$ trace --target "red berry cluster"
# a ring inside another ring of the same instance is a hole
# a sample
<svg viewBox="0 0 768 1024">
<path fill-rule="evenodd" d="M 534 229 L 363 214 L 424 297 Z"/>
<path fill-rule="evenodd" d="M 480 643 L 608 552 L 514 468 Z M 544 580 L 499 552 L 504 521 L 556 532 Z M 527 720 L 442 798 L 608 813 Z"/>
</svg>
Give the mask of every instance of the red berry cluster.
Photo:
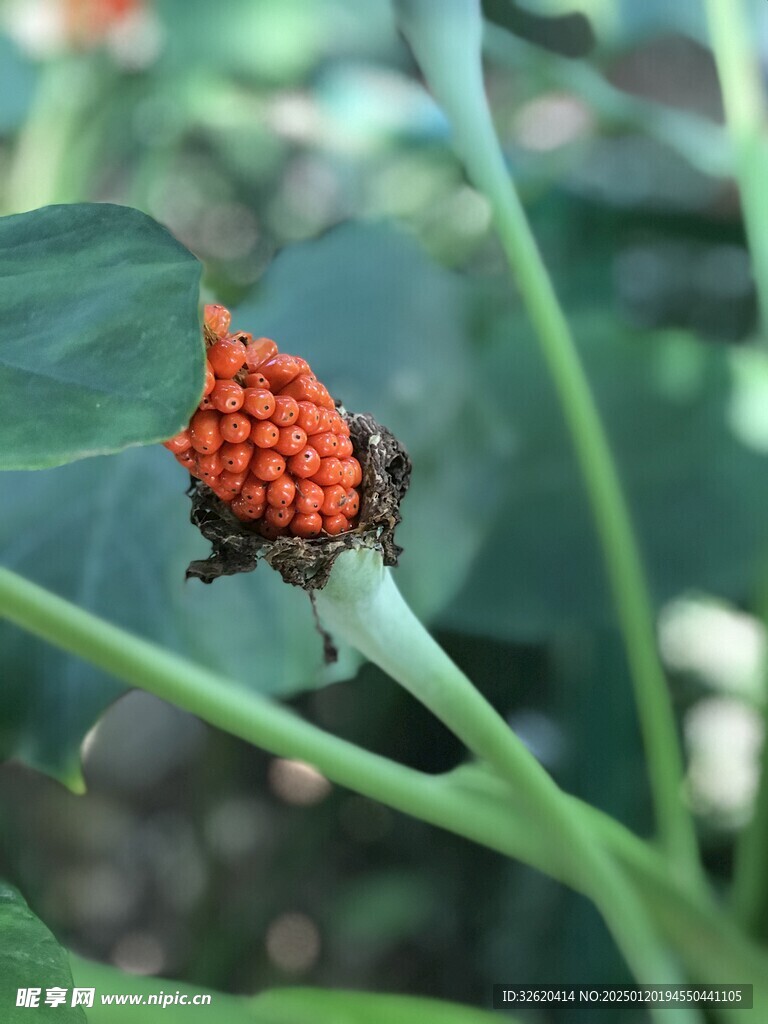
<svg viewBox="0 0 768 1024">
<path fill-rule="evenodd" d="M 220 305 L 205 306 L 205 333 L 208 346 L 204 396 L 188 427 L 164 444 L 189 471 L 205 483 L 244 522 L 258 522 L 261 533 L 270 539 L 288 533 L 304 538 L 339 534 L 353 527 L 359 508 L 358 488 L 362 479 L 361 467 L 353 452 L 350 430 L 326 388 L 317 379 L 304 359 L 280 353 L 274 341 L 241 332 L 230 333 L 231 313 Z"/>
</svg>

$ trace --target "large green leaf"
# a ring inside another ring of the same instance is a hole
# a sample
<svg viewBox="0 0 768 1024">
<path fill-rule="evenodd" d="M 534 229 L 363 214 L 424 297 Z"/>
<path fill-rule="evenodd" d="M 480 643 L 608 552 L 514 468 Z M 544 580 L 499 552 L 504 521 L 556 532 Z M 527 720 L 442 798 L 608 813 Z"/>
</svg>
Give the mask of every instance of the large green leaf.
<svg viewBox="0 0 768 1024">
<path fill-rule="evenodd" d="M 137 210 L 106 203 L 48 207 L 0 220 L 0 390 L 3 395 L 3 416 L 0 425 L 0 469 L 42 468 L 167 438 L 185 425 L 203 385 L 203 346 L 198 316 L 199 262 L 157 223 Z"/>
<path fill-rule="evenodd" d="M 128 994 L 145 998 L 162 992 L 191 998 L 207 995 L 211 998 L 210 1005 L 170 1004 L 162 1009 L 161 1018 L 169 1024 L 182 1024 L 189 1019 L 207 1021 L 211 1024 L 365 1024 L 491 1024 L 502 1019 L 507 1024 L 514 1024 L 514 1018 L 440 1000 L 407 996 L 301 987 L 269 990 L 255 997 L 238 997 L 193 986 L 178 981 L 128 975 L 107 966 L 72 956 L 72 967 L 78 985 L 97 987 L 97 1001 L 88 1015 L 90 1024 L 144 1023 L 157 1020 L 157 1007 L 140 1009 L 135 1005 L 101 1005 L 98 996 L 105 994 Z"/>
<path fill-rule="evenodd" d="M 0 520 L 0 548 L 4 563 L 74 602 L 144 636 L 229 673 L 264 693 L 286 694 L 323 678 L 321 641 L 314 628 L 308 598 L 264 565 L 253 575 L 223 578 L 209 588 L 195 581 L 183 582 L 188 561 L 206 554 L 206 544 L 189 522 L 189 503 L 183 492 L 189 478 L 164 449 L 132 449 L 112 458 L 91 459 L 39 474 L 11 473 L 4 478 L 8 485 Z M 3 652 L 3 686 L 0 692 L 0 756 L 16 755 L 76 787 L 79 776 L 78 745 L 93 721 L 124 689 L 90 665 L 30 638 L 4 623 L 0 625 L 0 646 Z M 345 655 L 333 671 L 349 673 Z"/>
<path fill-rule="evenodd" d="M 739 600 L 748 595 L 759 577 L 768 540 L 768 359 L 758 351 L 703 344 L 685 333 L 633 334 L 604 314 L 576 317 L 576 330 L 589 378 L 605 422 L 645 559 L 654 600 L 659 603 L 684 590 L 694 587 Z M 525 325 L 518 318 L 499 323 L 481 370 L 484 401 L 496 424 L 486 443 L 494 447 L 497 470 L 504 482 L 504 498 L 470 580 L 444 619 L 451 626 L 520 639 L 540 638 L 569 623 L 593 624 L 614 620 L 602 563 L 573 448 L 541 356 Z"/>
<path fill-rule="evenodd" d="M 372 411 L 404 438 L 417 462 L 413 488 L 407 498 L 400 539 L 407 549 L 397 579 L 421 615 L 433 616 L 457 588 L 482 534 L 482 515 L 467 521 L 462 499 L 469 475 L 480 471 L 470 440 L 459 431 L 468 372 L 464 338 L 464 296 L 460 281 L 433 266 L 412 241 L 384 228 L 348 227 L 311 244 L 284 251 L 266 278 L 258 302 L 238 311 L 235 323 L 256 333 L 273 333 L 283 349 L 307 355 L 320 376 L 355 409 Z M 205 556 L 208 546 L 188 522 L 189 504 L 183 493 L 188 477 L 164 449 L 129 450 L 109 459 L 90 459 L 43 473 L 7 473 L 0 505 L 0 562 L 108 619 L 228 673 L 262 692 L 281 696 L 352 674 L 357 660 L 343 649 L 340 663 L 325 669 L 308 599 L 263 565 L 254 575 L 222 578 L 209 587 L 182 578 L 188 561 Z M 39 643 L 7 625 L 0 625 L 4 684 L 0 691 L 0 756 L 16 755 L 76 786 L 79 778 L 78 746 L 85 731 L 123 689 L 90 666 Z M 445 435 L 454 436 L 455 459 L 443 458 Z M 439 380 L 443 396 L 432 401 L 433 384 Z M 452 545 L 452 559 L 445 558 L 446 537 Z"/>
<path fill-rule="evenodd" d="M 86 1018 L 81 1006 L 71 1007 L 73 981 L 66 953 L 43 923 L 31 912 L 23 898 L 16 889 L 0 880 L 0 1018 L 4 1024 L 22 1024 L 29 1019 L 60 1022 L 60 1024 L 84 1024 Z M 66 1002 L 61 1005 L 46 1005 L 47 990 L 56 988 L 66 990 Z M 35 997 L 38 1005 L 16 1005 L 20 989 L 36 989 Z"/>
<path fill-rule="evenodd" d="M 252 1005 L 259 1015 L 258 1021 L 267 1024 L 304 1024 L 309 1020 L 316 1024 L 492 1024 L 501 1020 L 507 1024 L 514 1024 L 514 1018 L 445 1001 L 406 996 L 310 988 L 298 988 L 268 991 L 254 1000 Z"/>
</svg>

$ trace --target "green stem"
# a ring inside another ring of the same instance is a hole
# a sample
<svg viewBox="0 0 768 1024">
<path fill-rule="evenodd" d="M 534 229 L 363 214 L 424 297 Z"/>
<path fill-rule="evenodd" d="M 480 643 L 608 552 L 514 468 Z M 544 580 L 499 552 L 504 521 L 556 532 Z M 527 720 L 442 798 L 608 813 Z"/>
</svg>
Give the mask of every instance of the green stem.
<svg viewBox="0 0 768 1024">
<path fill-rule="evenodd" d="M 731 899 L 735 917 L 746 930 L 763 939 L 768 938 L 768 867 L 766 863 L 766 852 L 768 848 L 768 713 L 763 713 L 764 730 L 759 783 L 752 819 L 741 836 L 737 846 Z"/>
<path fill-rule="evenodd" d="M 399 0 L 400 24 L 433 91 L 452 122 L 456 144 L 470 178 L 491 203 L 496 228 L 536 332 L 567 422 L 589 499 L 623 636 L 633 681 L 661 841 L 681 874 L 700 871 L 694 826 L 681 800 L 683 765 L 673 710 L 664 673 L 657 654 L 653 611 L 630 516 L 605 433 L 570 330 L 508 171 L 495 133 L 483 85 L 480 51 L 481 22 L 477 0 L 450 0 L 438 6 L 427 0 Z"/>
<path fill-rule="evenodd" d="M 766 111 L 757 52 L 752 42 L 743 0 L 705 0 L 710 36 L 722 92 L 727 127 L 733 141 L 736 160 L 736 175 L 739 183 L 745 228 L 751 252 L 761 313 L 764 343 L 768 344 L 768 190 L 765 183 L 768 178 L 768 152 L 765 141 Z"/>
<path fill-rule="evenodd" d="M 41 74 L 31 112 L 18 136 L 7 172 L 3 206 L 7 213 L 18 213 L 53 203 L 78 200 L 83 190 L 82 180 L 65 184 L 63 180 L 63 167 L 71 156 L 74 135 L 85 114 L 85 109 L 92 100 L 97 80 L 94 65 L 88 57 L 68 56 L 49 61 Z"/>
<path fill-rule="evenodd" d="M 763 940 L 768 939 L 768 872 L 766 865 L 768 854 L 768 675 L 763 680 L 762 722 L 763 726 L 763 735 L 757 791 L 751 819 L 741 834 L 736 845 L 734 873 L 730 896 L 734 917 L 746 931 Z M 757 602 L 758 612 L 763 623 L 768 625 L 768 575 L 764 574 L 764 581 Z"/>
<path fill-rule="evenodd" d="M 768 1011 L 768 952 L 753 945 L 734 923 L 726 917 L 708 893 L 702 893 L 698 886 L 682 884 L 670 874 L 665 858 L 658 851 L 641 841 L 616 820 L 583 802 L 570 798 L 588 829 L 622 866 L 639 892 L 648 911 L 666 939 L 682 958 L 693 980 L 740 978 L 754 985 L 755 1008 Z M 465 790 L 477 804 L 486 804 L 502 825 L 498 834 L 498 849 L 509 854 L 509 843 L 535 842 L 536 822 L 522 811 L 509 787 L 483 765 L 464 765 L 440 777 L 440 782 L 452 791 Z M 559 858 L 559 848 L 548 845 L 537 853 L 540 868 L 566 885 L 577 888 L 567 862 Z M 743 1017 L 742 1011 L 722 1010 L 718 1018 L 739 1023 Z"/>
<path fill-rule="evenodd" d="M 652 975 L 670 978 L 671 965 L 660 955 L 657 940 L 633 888 L 583 824 L 582 816 L 572 814 L 573 806 L 505 722 L 426 631 L 404 601 L 377 551 L 363 550 L 343 552 L 336 561 L 327 586 L 316 594 L 316 605 L 323 624 L 374 662 L 433 712 L 472 752 L 492 766 L 510 785 L 531 816 L 537 815 L 549 842 L 560 848 L 571 872 L 598 907 L 637 977 L 650 982 Z"/>
<path fill-rule="evenodd" d="M 0 568 L 0 615 L 61 648 L 82 657 L 128 683 L 143 688 L 226 731 L 281 756 L 306 759 L 331 779 L 402 811 L 496 848 L 494 837 L 500 824 L 471 801 L 458 802 L 432 779 L 321 731 L 277 704 L 177 656 L 118 629 L 6 569 Z M 583 821 L 497 715 L 482 700 L 462 693 L 456 707 L 466 706 L 477 723 L 485 720 L 476 735 L 490 741 L 491 752 L 507 771 L 514 768 L 524 794 L 542 800 L 542 808 L 535 808 L 547 823 L 543 842 L 568 848 L 570 867 L 579 884 L 600 907 L 638 978 L 653 983 L 675 980 L 668 961 L 659 951 L 654 933 L 646 922 L 645 911 L 620 870 L 590 838 Z M 428 658 L 422 665 L 431 678 L 435 672 L 433 658 L 441 671 L 458 672 L 439 648 L 426 655 L 429 638 L 424 632 L 420 655 Z M 449 681 L 462 691 L 465 685 L 456 676 Z M 560 835 L 556 835 L 550 825 L 560 824 Z"/>
</svg>

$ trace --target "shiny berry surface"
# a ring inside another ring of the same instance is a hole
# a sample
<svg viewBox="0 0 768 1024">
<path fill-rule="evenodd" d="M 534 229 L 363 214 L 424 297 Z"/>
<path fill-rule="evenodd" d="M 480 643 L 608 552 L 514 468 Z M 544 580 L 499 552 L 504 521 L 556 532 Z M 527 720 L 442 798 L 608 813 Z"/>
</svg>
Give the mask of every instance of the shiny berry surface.
<svg viewBox="0 0 768 1024">
<path fill-rule="evenodd" d="M 210 394 L 210 401 L 215 409 L 223 413 L 230 413 L 238 411 L 243 406 L 244 398 L 244 391 L 234 380 L 218 380 Z"/>
<path fill-rule="evenodd" d="M 245 345 L 241 341 L 224 338 L 216 342 L 208 351 L 208 360 L 217 379 L 229 379 L 234 377 L 245 363 L 246 351 Z"/>
<path fill-rule="evenodd" d="M 246 414 L 238 413 L 233 413 L 222 416 L 219 424 L 221 433 L 225 441 L 235 443 L 246 441 L 251 433 L 252 427 L 252 421 Z"/>
<path fill-rule="evenodd" d="M 187 471 L 204 483 L 238 520 L 271 540 L 284 535 L 309 539 L 323 535 L 336 536 L 355 527 L 359 513 L 362 470 L 355 455 L 349 427 L 330 394 L 304 358 L 280 352 L 275 340 L 232 329 L 230 312 L 223 306 L 209 303 L 204 310 L 204 335 L 207 347 L 206 374 L 203 395 L 188 427 L 163 443 Z"/>
</svg>

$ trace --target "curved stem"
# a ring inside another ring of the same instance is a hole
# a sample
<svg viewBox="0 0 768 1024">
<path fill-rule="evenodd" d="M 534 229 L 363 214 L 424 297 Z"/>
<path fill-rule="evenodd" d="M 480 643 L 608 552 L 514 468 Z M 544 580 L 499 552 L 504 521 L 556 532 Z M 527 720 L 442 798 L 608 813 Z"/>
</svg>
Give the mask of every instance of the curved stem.
<svg viewBox="0 0 768 1024">
<path fill-rule="evenodd" d="M 112 625 L 5 569 L 0 567 L 0 615 L 56 646 L 86 659 L 129 685 L 138 686 L 245 740 L 278 755 L 302 759 L 313 764 L 331 780 L 409 814 L 537 868 L 584 893 L 584 880 L 578 864 L 562 841 L 552 843 L 550 833 L 542 831 L 539 810 L 521 812 L 507 783 L 475 766 L 441 776 L 430 776 L 397 764 L 324 732 L 272 701 Z M 585 834 L 593 834 L 622 866 L 679 953 L 688 960 L 697 936 L 704 951 L 691 962 L 697 978 L 719 982 L 723 971 L 736 978 L 741 967 L 756 979 L 768 976 L 766 962 L 745 940 L 735 941 L 720 916 L 699 894 L 680 888 L 657 853 L 611 818 L 564 795 L 571 807 L 571 816 Z"/>
<path fill-rule="evenodd" d="M 693 979 L 744 978 L 753 983 L 755 1008 L 768 1008 L 768 951 L 756 947 L 724 914 L 709 894 L 703 894 L 698 886 L 683 885 L 671 876 L 665 859 L 660 852 L 640 840 L 610 816 L 574 798 L 568 798 L 584 818 L 586 826 L 623 867 L 641 895 L 646 908 L 666 939 L 679 953 Z M 500 850 L 512 839 L 535 832 L 536 821 L 522 813 L 509 786 L 483 765 L 464 765 L 440 777 L 440 782 L 452 790 L 464 790 L 477 802 L 487 804 L 505 826 L 499 830 Z M 546 860 L 540 863 L 547 873 L 575 889 L 574 880 L 559 856 L 559 848 L 546 846 Z M 723 1009 L 718 1014 L 719 1019 L 739 1023 L 743 1018 L 743 1011 Z"/>
<path fill-rule="evenodd" d="M 18 136 L 6 176 L 3 206 L 7 213 L 18 213 L 53 203 L 71 201 L 79 198 L 84 188 L 80 180 L 68 188 L 62 180 L 64 166 L 71 156 L 73 135 L 84 116 L 84 111 L 94 94 L 96 72 L 92 61 L 82 55 L 62 57 L 49 61 L 42 71 L 31 112 Z"/>
<path fill-rule="evenodd" d="M 734 144 L 736 160 L 736 174 L 740 190 L 745 228 L 754 265 L 754 271 L 761 314 L 764 344 L 768 344 L 768 190 L 765 185 L 768 174 L 768 149 L 765 138 L 766 112 L 758 54 L 751 41 L 743 0 L 705 0 L 711 41 L 722 92 L 727 127 Z"/>
<path fill-rule="evenodd" d="M 6 569 L 0 567 L 0 614 L 63 649 L 77 654 L 127 682 L 136 685 L 195 714 L 219 728 L 283 756 L 304 758 L 329 777 L 405 812 L 485 843 L 489 820 L 469 801 L 459 807 L 445 797 L 429 778 L 319 730 L 282 707 L 196 665 L 110 625 Z M 456 711 L 466 708 L 476 724 L 471 735 L 489 744 L 491 757 L 510 775 L 516 776 L 526 797 L 540 805 L 533 808 L 547 824 L 541 841 L 556 844 L 571 844 L 570 858 L 574 875 L 600 908 L 638 978 L 655 984 L 677 978 L 646 920 L 644 909 L 620 871 L 590 836 L 583 823 L 543 770 L 468 682 L 463 682 L 457 670 L 419 625 L 423 639 L 412 646 L 427 658 L 421 664 L 435 684 L 443 670 L 458 674 L 449 680 L 457 694 Z M 392 636 L 385 621 L 381 625 L 389 642 L 400 643 L 399 635 Z"/>
<path fill-rule="evenodd" d="M 469 176 L 491 204 L 497 232 L 536 333 L 569 428 L 592 511 L 623 636 L 633 682 L 661 841 L 681 874 L 700 871 L 693 821 L 681 801 L 683 765 L 676 725 L 665 677 L 657 654 L 653 612 L 645 576 L 628 509 L 604 429 L 567 322 L 508 171 L 493 126 L 483 84 L 480 50 L 481 20 L 477 0 L 450 0 L 438 6 L 429 0 L 397 0 L 400 24 L 430 85 L 452 123 L 457 148 Z"/>
<path fill-rule="evenodd" d="M 504 721 L 422 626 L 404 601 L 377 551 L 363 550 L 343 552 L 336 560 L 327 586 L 316 594 L 317 610 L 325 626 L 352 645 L 402 685 L 437 716 L 476 755 L 490 764 L 513 788 L 515 796 L 532 816 L 537 816 L 550 842 L 560 848 L 571 872 L 598 907 L 638 979 L 650 982 L 653 977 L 670 979 L 675 970 L 660 951 L 657 940 L 633 888 L 592 835 L 559 788 Z"/>
<path fill-rule="evenodd" d="M 731 892 L 731 901 L 735 917 L 745 929 L 763 940 L 768 934 L 768 870 L 766 866 L 766 854 L 768 850 L 768 709 L 763 708 L 763 736 L 759 780 L 752 818 L 737 842 L 733 884 Z"/>
</svg>

